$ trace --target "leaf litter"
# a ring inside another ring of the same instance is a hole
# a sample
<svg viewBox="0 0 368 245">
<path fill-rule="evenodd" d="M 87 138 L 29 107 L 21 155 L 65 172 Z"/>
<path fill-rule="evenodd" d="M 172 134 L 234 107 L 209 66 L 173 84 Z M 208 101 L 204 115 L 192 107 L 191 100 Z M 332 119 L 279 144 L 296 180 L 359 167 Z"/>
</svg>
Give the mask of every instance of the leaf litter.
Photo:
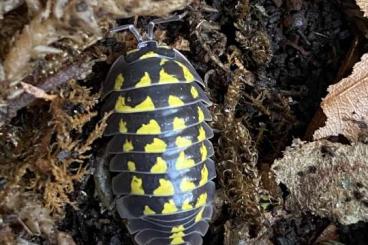
<svg viewBox="0 0 368 245">
<path fill-rule="evenodd" d="M 274 162 L 272 169 L 275 174 L 277 182 L 286 186 L 289 193 L 286 199 L 286 208 L 291 212 L 311 213 L 318 216 L 328 218 L 333 222 L 344 225 L 348 225 L 367 222 L 367 189 L 366 176 L 368 164 L 367 156 L 367 106 L 368 102 L 367 89 L 367 54 L 363 54 L 359 62 L 355 64 L 350 75 L 335 84 L 329 86 L 327 96 L 322 100 L 321 107 L 326 119 L 324 124 L 313 133 L 313 142 L 304 142 L 296 139 L 293 144 L 284 151 L 282 158 Z M 339 240 L 338 232 L 345 236 L 344 231 L 350 228 L 339 228 L 334 229 L 333 240 Z M 363 1 L 356 1 L 366 17 L 367 14 L 367 4 Z M 362 29 L 365 36 L 367 29 Z"/>
<path fill-rule="evenodd" d="M 316 130 L 313 136 L 315 140 L 331 136 L 335 136 L 342 135 L 351 141 L 354 142 L 358 141 L 362 133 L 368 126 L 368 74 L 367 70 L 368 64 L 368 53 L 362 56 L 361 61 L 354 65 L 352 74 L 348 77 L 342 80 L 335 85 L 331 85 L 328 89 L 329 94 L 324 98 L 321 104 L 323 111 L 327 117 L 326 125 Z"/>
<path fill-rule="evenodd" d="M 328 85 L 332 82 L 344 49 L 344 42 L 349 39 L 349 34 L 340 19 L 340 12 L 325 0 L 311 3 L 303 1 L 216 1 L 194 1 L 186 10 L 190 12 L 184 23 L 173 24 L 157 32 L 158 39 L 176 47 L 183 51 L 209 83 L 209 92 L 215 104 L 213 108 L 214 120 L 213 125 L 217 131 L 215 142 L 219 184 L 216 217 L 206 240 L 210 244 L 234 244 L 243 243 L 286 244 L 289 239 L 311 243 L 329 227 L 329 221 L 307 213 L 314 214 L 347 224 L 353 219 L 322 208 L 323 202 L 303 206 L 288 215 L 283 207 L 283 193 L 275 183 L 275 179 L 286 184 L 290 193 L 285 202 L 289 208 L 302 185 L 292 179 L 301 177 L 291 169 L 297 169 L 291 156 L 290 161 L 277 160 L 275 164 L 291 171 L 269 171 L 273 161 L 290 142 L 293 135 L 299 136 L 308 122 L 308 115 L 313 113 Z M 126 231 L 110 212 L 101 207 L 89 177 L 93 170 L 90 162 L 95 156 L 94 150 L 104 143 L 93 143 L 101 134 L 105 123 L 96 123 L 98 95 L 97 91 L 110 63 L 119 55 L 134 46 L 134 42 L 125 32 L 114 37 L 105 34 L 115 23 L 115 18 L 137 15 L 165 15 L 188 4 L 186 0 L 168 1 L 162 9 L 162 1 L 154 1 L 154 5 L 147 5 L 148 1 L 109 1 L 96 3 L 83 0 L 85 7 L 78 5 L 79 1 L 47 1 L 46 6 L 36 1 L 25 1 L 6 8 L 2 4 L 0 14 L 14 28 L 9 28 L 1 46 L 0 82 L 6 89 L 1 91 L 0 116 L 3 125 L 0 146 L 4 149 L 1 156 L 1 194 L 9 199 L 16 192 L 19 205 L 2 212 L 5 204 L 0 207 L 1 214 L 11 218 L 0 226 L 0 235 L 10 244 L 15 241 L 31 241 L 38 244 L 45 240 L 62 244 L 113 243 L 128 242 Z M 353 142 L 351 146 L 325 140 L 299 144 L 298 152 L 292 147 L 285 151 L 285 159 L 291 151 L 295 156 L 304 156 L 303 149 L 318 148 L 314 144 L 331 145 L 342 152 L 336 159 L 327 158 L 339 167 L 343 165 L 342 156 L 364 142 Z M 17 40 L 34 40 L 32 35 L 27 36 L 27 28 L 39 29 L 43 33 L 41 26 L 51 28 L 51 39 L 47 38 L 27 49 L 23 61 L 10 50 L 23 45 L 10 46 Z M 93 93 L 74 82 L 65 86 L 75 76 L 92 89 Z M 47 100 L 23 100 L 23 94 Z M 310 157 L 318 161 L 320 156 L 316 149 Z M 17 212 L 25 209 L 30 216 L 20 216 Z M 145 24 L 150 18 L 140 18 L 137 24 Z M 327 167 L 322 162 L 317 170 L 323 172 Z M 21 201 L 26 200 L 33 208 L 33 212 Z M 306 175 L 304 181 L 313 181 L 313 176 Z M 341 204 L 340 200 L 330 197 L 329 201 Z M 28 13 L 15 18 L 17 11 Z M 342 168 L 355 174 L 355 168 Z M 85 21 L 88 16 L 95 19 L 91 23 Z M 131 23 L 133 19 L 125 19 L 120 23 Z M 40 13 L 44 13 L 45 21 L 39 19 Z M 363 139 L 364 131 L 360 131 L 359 140 Z M 84 62 L 88 63 L 83 70 L 79 70 Z M 343 197 L 352 197 L 348 190 Z M 71 26 L 72 20 L 77 20 L 77 25 Z M 28 223 L 27 217 L 32 217 L 33 222 Z M 315 20 L 321 20 L 326 26 L 321 25 Z M 12 113 L 1 113 L 10 108 Z M 33 218 L 38 211 L 40 218 Z M 103 19 L 101 13 L 109 13 Z M 332 175 L 325 178 L 335 180 Z M 32 107 L 24 108 L 32 102 Z M 285 180 L 283 174 L 290 177 Z M 354 205 L 360 202 L 353 200 Z"/>
</svg>

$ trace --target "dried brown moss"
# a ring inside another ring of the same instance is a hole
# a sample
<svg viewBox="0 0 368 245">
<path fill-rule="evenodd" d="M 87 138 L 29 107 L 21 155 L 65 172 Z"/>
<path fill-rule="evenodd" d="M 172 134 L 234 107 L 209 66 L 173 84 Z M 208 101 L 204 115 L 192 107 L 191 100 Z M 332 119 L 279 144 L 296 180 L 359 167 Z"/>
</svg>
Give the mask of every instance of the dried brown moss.
<svg viewBox="0 0 368 245">
<path fill-rule="evenodd" d="M 191 45 L 192 52 L 198 53 L 201 58 L 199 62 L 203 62 L 208 65 L 204 80 L 211 80 L 211 90 L 212 100 L 216 103 L 213 108 L 213 128 L 219 131 L 217 143 L 215 147 L 218 177 L 217 179 L 222 187 L 219 191 L 224 193 L 225 208 L 231 215 L 225 218 L 228 222 L 225 226 L 225 244 L 231 244 L 255 241 L 265 233 L 265 218 L 262 206 L 263 198 L 268 195 L 268 191 L 264 190 L 258 170 L 258 156 L 257 145 L 247 127 L 247 119 L 245 115 L 239 112 L 239 104 L 246 98 L 252 99 L 252 106 L 268 110 L 263 104 L 262 98 L 263 94 L 253 99 L 253 94 L 249 94 L 243 88 L 256 86 L 253 74 L 245 68 L 243 54 L 240 48 L 234 45 L 228 46 L 227 37 L 222 31 L 220 23 L 225 20 L 211 21 L 206 19 L 204 12 L 209 15 L 217 10 L 205 5 L 199 5 L 197 9 L 190 13 L 191 24 L 195 37 L 195 45 Z M 255 58 L 259 58 L 260 62 L 267 63 L 271 56 L 269 52 L 263 52 L 269 48 L 267 41 L 267 35 L 263 35 L 266 44 L 251 47 Z M 249 5 L 248 1 L 238 1 L 235 12 L 231 9 L 231 15 L 237 16 L 238 20 L 244 18 L 248 20 L 247 14 L 243 12 L 248 10 Z M 248 43 L 256 41 L 248 35 Z M 245 43 L 245 37 L 237 41 Z"/>
<path fill-rule="evenodd" d="M 19 216 L 21 221 L 26 224 L 24 216 L 31 223 L 25 225 L 28 229 L 33 225 L 31 235 L 42 235 L 49 239 L 55 233 L 43 231 L 44 221 L 37 225 L 39 217 L 52 214 L 55 218 L 63 216 L 65 204 L 75 204 L 69 195 L 74 191 L 75 183 L 80 182 L 89 172 L 85 161 L 90 155 L 91 145 L 95 139 L 101 136 L 104 131 L 106 116 L 89 136 L 83 136 L 83 127 L 97 114 L 93 109 L 99 95 L 94 94 L 72 81 L 69 86 L 61 90 L 52 101 L 48 109 L 48 105 L 42 105 L 33 109 L 33 113 L 25 113 L 23 117 L 3 130 L 3 137 L 0 143 L 1 148 L 0 161 L 0 175 L 4 178 L 5 186 L 0 191 L 0 215 L 9 215 L 13 213 Z M 47 229 L 54 229 L 54 219 L 50 224 Z"/>
<path fill-rule="evenodd" d="M 259 204 L 260 202 L 259 195 L 261 191 L 257 167 L 257 152 L 254 147 L 255 145 L 250 135 L 248 130 L 242 122 L 242 118 L 235 118 L 236 107 L 240 99 L 242 86 L 247 83 L 252 83 L 253 76 L 242 65 L 237 58 L 234 58 L 235 62 L 239 67 L 233 72 L 232 81 L 225 96 L 224 106 L 216 105 L 214 115 L 214 128 L 219 129 L 221 133 L 218 140 L 218 144 L 215 148 L 216 152 L 218 179 L 222 187 L 225 194 L 225 200 L 229 207 L 230 212 L 235 218 L 227 225 L 236 226 L 241 223 L 247 232 L 242 233 L 240 240 L 248 241 L 254 234 L 258 234 L 263 227 L 264 218 Z"/>
</svg>

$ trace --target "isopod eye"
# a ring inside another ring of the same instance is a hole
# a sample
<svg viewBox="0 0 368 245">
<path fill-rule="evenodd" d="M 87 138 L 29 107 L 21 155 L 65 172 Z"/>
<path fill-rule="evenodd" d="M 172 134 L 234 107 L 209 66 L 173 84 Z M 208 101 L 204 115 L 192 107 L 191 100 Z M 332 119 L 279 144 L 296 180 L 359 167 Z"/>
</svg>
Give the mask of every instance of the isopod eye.
<svg viewBox="0 0 368 245">
<path fill-rule="evenodd" d="M 135 235 L 135 241 L 139 244 L 181 244 L 185 243 L 200 244 L 208 228 L 208 223 L 212 216 L 215 187 L 213 180 L 216 175 L 215 163 L 210 159 L 215 153 L 210 140 L 213 136 L 213 131 L 206 122 L 212 119 L 208 107 L 212 104 L 203 89 L 205 85 L 200 77 L 186 58 L 177 51 L 169 47 L 152 45 L 141 42 L 138 49 L 128 52 L 127 57 L 120 57 L 112 67 L 103 86 L 103 93 L 104 104 L 101 111 L 112 111 L 104 135 L 111 137 L 105 151 L 112 179 L 112 191 L 116 199 L 116 207 L 121 217 L 128 220 L 127 227 L 130 233 Z"/>
</svg>

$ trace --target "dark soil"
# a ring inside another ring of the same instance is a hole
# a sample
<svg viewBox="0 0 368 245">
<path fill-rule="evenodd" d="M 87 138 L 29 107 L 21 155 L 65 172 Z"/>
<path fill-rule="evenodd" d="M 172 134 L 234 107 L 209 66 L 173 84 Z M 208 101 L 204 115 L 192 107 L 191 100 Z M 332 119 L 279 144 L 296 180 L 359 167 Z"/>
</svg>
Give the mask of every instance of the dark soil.
<svg viewBox="0 0 368 245">
<path fill-rule="evenodd" d="M 322 219 L 314 216 L 310 214 L 300 217 L 296 218 L 282 219 L 277 222 L 274 226 L 274 233 L 273 242 L 278 245 L 297 244 L 311 244 L 315 241 L 318 236 L 318 231 L 322 231 L 329 223 L 327 219 Z"/>
<path fill-rule="evenodd" d="M 221 25 L 221 30 L 227 37 L 228 45 L 237 45 L 241 50 L 248 69 L 252 71 L 256 76 L 255 86 L 246 88 L 245 93 L 256 96 L 262 92 L 269 93 L 266 102 L 271 112 L 270 116 L 263 115 L 249 100 L 244 99 L 239 106 L 239 116 L 247 115 L 245 121 L 255 139 L 263 132 L 262 140 L 258 142 L 259 163 L 270 164 L 295 137 L 303 137 L 308 126 L 319 107 L 321 100 L 326 94 L 326 88 L 331 84 L 337 81 L 337 74 L 347 52 L 352 44 L 353 36 L 353 27 L 341 11 L 341 7 L 338 2 L 329 0 L 304 1 L 300 0 L 255 0 L 250 3 L 250 16 L 247 20 L 253 32 L 259 31 L 268 35 L 271 44 L 272 58 L 269 62 L 259 62 L 252 54 L 252 50 L 244 48 L 235 38 L 236 29 L 233 24 L 237 18 L 233 10 L 238 1 L 212 0 L 207 3 L 219 9 L 219 13 L 209 17 Z M 72 234 L 77 244 L 132 244 L 121 220 L 100 206 L 100 202 L 95 195 L 93 177 L 83 184 L 74 195 L 78 203 L 79 211 L 72 208 L 66 208 L 66 216 L 59 228 Z M 284 245 L 299 244 L 311 244 L 331 221 L 307 215 L 299 218 L 294 217 L 281 220 L 274 225 L 272 241 L 276 244 Z M 202 75 L 211 68 L 216 70 L 217 74 L 209 86 L 214 89 L 215 96 L 220 104 L 229 79 L 224 75 L 220 68 L 210 62 L 203 60 L 203 56 L 190 52 L 185 52 Z M 341 227 L 341 240 L 347 244 L 364 244 L 366 224 L 360 224 L 350 227 Z M 216 228 L 211 229 L 210 237 L 206 237 L 207 244 L 222 243 L 223 236 L 221 227 L 227 220 L 214 220 Z M 173 32 L 186 38 L 195 44 L 194 36 L 188 33 L 188 22 L 174 25 Z M 98 73 L 91 80 L 91 85 L 101 81 L 101 74 L 106 74 L 108 68 L 106 64 L 100 64 Z M 96 148 L 102 148 L 102 141 L 96 142 Z M 283 107 L 282 103 L 286 97 L 288 106 Z M 168 34 L 169 44 L 174 34 Z M 281 6 L 275 6 L 277 2 L 284 2 Z M 116 45 L 113 41 L 105 45 Z M 132 20 L 122 20 L 127 22 Z"/>
<path fill-rule="evenodd" d="M 280 7 L 275 6 L 274 1 L 264 1 L 263 5 L 268 16 L 264 24 L 268 34 L 271 39 L 273 55 L 269 64 L 262 66 L 256 67 L 257 81 L 258 86 L 265 87 L 276 96 L 287 96 L 290 101 L 290 120 L 275 117 L 270 120 L 256 115 L 250 117 L 254 125 L 263 121 L 267 130 L 263 144 L 259 147 L 261 159 L 267 162 L 272 162 L 275 157 L 279 157 L 282 150 L 291 143 L 292 138 L 303 137 L 307 127 L 318 108 L 322 98 L 326 95 L 328 85 L 337 82 L 336 77 L 345 55 L 351 44 L 353 35 L 351 31 L 352 26 L 344 17 L 340 6 L 334 1 L 288 1 Z"/>
<path fill-rule="evenodd" d="M 91 176 L 84 185 L 80 187 L 80 191 L 74 195 L 78 201 L 79 210 L 75 210 L 70 206 L 66 208 L 66 217 L 60 227 L 60 229 L 67 232 L 73 236 L 74 240 L 77 244 L 102 244 L 116 245 L 123 244 L 133 244 L 130 239 L 130 237 L 125 229 L 122 221 L 109 211 L 100 206 L 100 202 L 95 195 L 95 185 L 92 177 Z"/>
</svg>

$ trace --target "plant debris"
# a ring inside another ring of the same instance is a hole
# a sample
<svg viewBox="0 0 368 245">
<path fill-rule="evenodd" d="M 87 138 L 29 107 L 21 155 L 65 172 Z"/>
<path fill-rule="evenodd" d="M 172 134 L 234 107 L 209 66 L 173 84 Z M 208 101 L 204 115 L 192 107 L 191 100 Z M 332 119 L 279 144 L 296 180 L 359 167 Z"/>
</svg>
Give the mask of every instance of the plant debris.
<svg viewBox="0 0 368 245">
<path fill-rule="evenodd" d="M 72 1 L 50 0 L 44 2 L 38 1 L 21 1 L 6 1 L 0 4 L 0 81 L 2 89 L 0 93 L 0 126 L 7 120 L 11 119 L 16 111 L 31 102 L 27 99 L 22 98 L 24 86 L 18 86 L 21 81 L 37 86 L 41 84 L 56 89 L 56 84 L 49 83 L 48 77 L 57 73 L 61 74 L 76 62 L 101 59 L 96 52 L 87 52 L 84 56 L 80 54 L 101 39 L 114 24 L 116 18 L 125 18 L 137 15 L 155 15 L 164 16 L 175 10 L 184 8 L 191 0 L 154 1 L 150 0 L 140 1 L 123 1 L 119 0 L 97 1 Z M 65 83 L 70 79 L 59 79 Z"/>
<path fill-rule="evenodd" d="M 257 152 L 254 147 L 254 143 L 247 128 L 241 123 L 241 119 L 235 118 L 236 107 L 240 98 L 239 92 L 244 84 L 248 83 L 252 83 L 253 78 L 250 72 L 245 69 L 235 57 L 234 59 L 238 67 L 234 72 L 232 76 L 232 82 L 228 88 L 223 107 L 215 107 L 213 128 L 219 129 L 221 133 L 218 140 L 218 144 L 216 148 L 216 157 L 219 161 L 217 165 L 218 179 L 225 193 L 225 200 L 229 207 L 229 211 L 234 217 L 234 221 L 239 224 L 244 224 L 245 219 L 247 227 L 243 227 L 242 237 L 239 237 L 240 240 L 249 241 L 255 233 L 257 236 L 263 233 L 259 232 L 263 227 L 264 218 L 259 205 L 259 198 L 261 190 L 259 183 L 258 171 L 256 167 L 257 159 Z"/>
<path fill-rule="evenodd" d="M 329 93 L 323 100 L 321 106 L 327 117 L 326 125 L 314 132 L 314 138 L 319 139 L 330 136 L 334 136 L 343 135 L 348 139 L 355 142 L 365 136 L 360 133 L 368 127 L 368 99 L 367 95 L 368 81 L 368 74 L 367 70 L 368 62 L 368 53 L 362 56 L 362 60 L 354 66 L 352 74 L 335 85 L 331 85 L 328 89 Z"/>
<path fill-rule="evenodd" d="M 313 1 L 291 0 L 205 0 L 133 1 L 111 0 L 103 1 L 65 0 L 30 1 L 19 0 L 0 2 L 0 221 L 0 244 L 133 244 L 127 231 L 113 209 L 107 209 L 96 194 L 104 190 L 92 177 L 96 168 L 95 164 L 106 143 L 106 139 L 100 139 L 107 115 L 99 115 L 99 90 L 110 65 L 121 55 L 134 48 L 136 44 L 129 32 L 112 34 L 108 32 L 113 26 L 134 23 L 142 33 L 153 16 L 166 16 L 177 10 L 187 11 L 183 21 L 158 26 L 155 35 L 158 42 L 177 48 L 186 56 L 208 84 L 207 89 L 212 101 L 215 155 L 218 174 L 217 182 L 218 186 L 213 224 L 204 240 L 206 244 L 316 244 L 335 243 L 358 244 L 366 239 L 363 231 L 367 226 L 364 175 L 367 134 L 364 101 L 366 60 L 368 23 L 365 17 L 367 4 L 358 0 L 362 14 L 354 1 L 326 0 Z M 322 109 L 327 119 L 325 126 L 315 133 L 315 141 L 309 143 L 298 141 L 290 147 L 293 138 L 312 137 L 315 128 L 323 126 L 324 120 Z M 362 55 L 362 61 L 354 66 L 353 73 L 349 76 L 353 65 Z M 307 126 L 314 129 L 306 133 Z"/>
<path fill-rule="evenodd" d="M 366 144 L 362 143 L 355 143 L 348 145 L 321 140 L 309 143 L 299 141 L 295 141 L 292 146 L 284 152 L 284 157 L 280 160 L 276 160 L 272 167 L 276 175 L 277 182 L 286 185 L 290 193 L 286 201 L 287 209 L 294 212 L 303 211 L 309 211 L 316 215 L 323 217 L 327 217 L 346 225 L 368 220 L 368 184 L 367 180 L 368 166 L 368 148 Z"/>
<path fill-rule="evenodd" d="M 0 190 L 0 209 L 8 210 L 9 215 L 13 213 L 23 219 L 23 215 L 31 215 L 25 225 L 32 235 L 43 235 L 47 238 L 52 240 L 50 229 L 54 226 L 55 220 L 46 227 L 42 228 L 45 222 L 38 223 L 37 219 L 51 214 L 56 218 L 62 218 L 65 205 L 69 204 L 77 208 L 74 202 L 69 196 L 74 190 L 74 184 L 81 181 L 84 176 L 88 174 L 87 166 L 82 163 L 90 156 L 91 145 L 97 138 L 101 136 L 105 126 L 104 122 L 106 118 L 96 127 L 94 133 L 83 139 L 83 128 L 97 113 L 92 110 L 97 101 L 96 95 L 91 95 L 89 90 L 76 84 L 75 82 L 71 82 L 69 87 L 62 89 L 58 95 L 54 95 L 50 107 L 52 119 L 43 106 L 39 107 L 40 112 L 36 115 L 26 115 L 22 119 L 29 123 L 24 124 L 20 121 L 20 126 L 10 125 L 5 136 L 5 141 L 1 141 L 0 168 L 0 173 L 6 185 Z"/>
</svg>

